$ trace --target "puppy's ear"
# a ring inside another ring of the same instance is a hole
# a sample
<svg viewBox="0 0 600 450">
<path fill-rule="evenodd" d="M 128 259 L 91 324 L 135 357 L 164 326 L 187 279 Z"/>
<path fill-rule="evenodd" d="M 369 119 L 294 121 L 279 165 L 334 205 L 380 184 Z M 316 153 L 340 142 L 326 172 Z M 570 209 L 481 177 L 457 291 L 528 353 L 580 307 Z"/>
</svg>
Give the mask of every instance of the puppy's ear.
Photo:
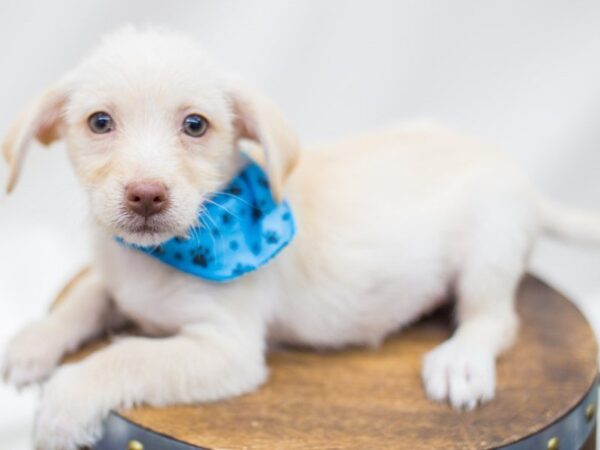
<svg viewBox="0 0 600 450">
<path fill-rule="evenodd" d="M 64 135 L 65 127 L 63 116 L 67 96 L 65 86 L 61 83 L 47 91 L 34 102 L 15 122 L 9 130 L 3 144 L 3 155 L 9 166 L 9 176 L 6 188 L 7 193 L 11 192 L 16 184 L 28 147 L 33 139 L 47 146 Z"/>
<path fill-rule="evenodd" d="M 273 195 L 276 201 L 281 201 L 283 194 L 283 185 L 297 163 L 300 148 L 298 140 L 294 132 L 289 128 L 277 107 L 268 99 L 258 93 L 245 88 L 241 89 L 237 88 L 231 94 L 235 116 L 234 123 L 237 133 L 238 139 L 249 139 L 259 144 L 264 154 L 264 163 Z"/>
</svg>

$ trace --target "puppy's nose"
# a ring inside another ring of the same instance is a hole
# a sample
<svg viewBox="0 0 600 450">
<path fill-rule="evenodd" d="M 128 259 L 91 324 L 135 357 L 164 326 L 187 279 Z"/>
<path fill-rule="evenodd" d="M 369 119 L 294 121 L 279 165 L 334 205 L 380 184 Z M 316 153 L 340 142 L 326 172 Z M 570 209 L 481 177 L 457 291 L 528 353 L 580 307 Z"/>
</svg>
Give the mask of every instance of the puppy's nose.
<svg viewBox="0 0 600 450">
<path fill-rule="evenodd" d="M 156 181 L 141 181 L 130 183 L 126 188 L 126 205 L 131 211 L 145 217 L 149 217 L 158 213 L 166 208 L 168 201 L 168 194 L 164 184 Z"/>
</svg>

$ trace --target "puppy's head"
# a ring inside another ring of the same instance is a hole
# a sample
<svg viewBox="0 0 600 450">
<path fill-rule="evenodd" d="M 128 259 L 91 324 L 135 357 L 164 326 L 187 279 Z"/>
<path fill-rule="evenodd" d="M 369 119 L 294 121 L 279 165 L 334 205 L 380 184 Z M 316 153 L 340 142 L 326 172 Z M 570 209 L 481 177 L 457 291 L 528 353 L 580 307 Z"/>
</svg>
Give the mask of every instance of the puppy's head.
<svg viewBox="0 0 600 450">
<path fill-rule="evenodd" d="M 11 191 L 15 185 L 31 139 L 46 145 L 64 137 L 77 176 L 89 193 L 93 216 L 100 225 L 129 242 L 141 245 L 157 244 L 177 235 L 185 235 L 190 227 L 195 226 L 199 209 L 207 197 L 223 188 L 240 167 L 239 139 L 248 139 L 257 142 L 264 152 L 263 161 L 276 199 L 281 199 L 283 183 L 295 164 L 298 153 L 298 142 L 274 106 L 265 98 L 238 85 L 220 73 L 193 41 L 178 35 L 150 30 L 141 32 L 128 28 L 108 36 L 82 64 L 64 77 L 31 105 L 9 131 L 3 150 L 10 169 L 7 191 Z"/>
</svg>

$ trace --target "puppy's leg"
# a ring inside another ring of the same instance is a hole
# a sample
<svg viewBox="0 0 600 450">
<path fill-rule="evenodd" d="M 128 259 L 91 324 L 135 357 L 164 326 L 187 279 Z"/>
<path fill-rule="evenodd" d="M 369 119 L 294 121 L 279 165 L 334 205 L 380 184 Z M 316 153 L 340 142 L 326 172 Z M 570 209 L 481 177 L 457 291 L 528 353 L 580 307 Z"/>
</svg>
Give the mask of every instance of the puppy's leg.
<svg viewBox="0 0 600 450">
<path fill-rule="evenodd" d="M 140 338 L 126 338 L 92 355 L 82 362 L 61 367 L 44 387 L 40 409 L 36 419 L 35 437 L 38 447 L 47 450 L 74 450 L 80 446 L 90 445 L 100 437 L 102 421 L 111 409 L 143 403 L 154 405 L 211 401 L 252 391 L 266 379 L 266 368 L 263 355 L 264 349 L 262 334 L 231 324 L 221 322 L 214 324 L 203 324 L 189 326 L 176 336 L 162 339 Z"/>
<path fill-rule="evenodd" d="M 483 218 L 480 229 L 474 233 L 457 282 L 457 293 L 456 317 L 459 325 L 451 338 L 426 355 L 423 362 L 422 375 L 427 394 L 432 399 L 438 401 L 449 401 L 454 408 L 472 409 L 479 403 L 492 399 L 495 392 L 495 361 L 497 356 L 511 345 L 517 335 L 518 321 L 514 304 L 515 293 L 522 275 L 531 240 L 527 227 L 520 227 L 516 215 L 500 216 L 489 215 Z"/>
<path fill-rule="evenodd" d="M 98 277 L 92 270 L 81 276 L 66 293 L 63 301 L 54 308 L 48 316 L 24 328 L 9 342 L 2 365 L 2 372 L 5 380 L 18 387 L 43 381 L 50 375 L 65 354 L 77 348 L 84 342 L 101 333 L 109 323 L 115 319 L 115 311 Z"/>
</svg>

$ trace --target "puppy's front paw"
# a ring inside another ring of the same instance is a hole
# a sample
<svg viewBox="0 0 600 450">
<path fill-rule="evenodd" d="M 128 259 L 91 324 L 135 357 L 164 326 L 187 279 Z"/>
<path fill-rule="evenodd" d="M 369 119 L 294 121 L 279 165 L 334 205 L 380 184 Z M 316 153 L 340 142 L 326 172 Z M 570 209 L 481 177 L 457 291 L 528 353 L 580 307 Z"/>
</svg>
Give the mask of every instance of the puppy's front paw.
<svg viewBox="0 0 600 450">
<path fill-rule="evenodd" d="M 450 340 L 437 347 L 426 355 L 423 362 L 422 375 L 426 392 L 429 398 L 435 401 L 448 401 L 455 408 L 459 409 L 472 410 L 479 404 L 490 400 L 494 397 L 495 387 L 495 361 L 493 355 L 476 348 Z"/>
<path fill-rule="evenodd" d="M 59 362 L 64 352 L 64 340 L 60 330 L 53 326 L 48 320 L 34 323 L 26 327 L 9 342 L 3 359 L 1 371 L 5 381 L 19 388 L 35 383 L 41 382 L 48 378 Z"/>
<path fill-rule="evenodd" d="M 97 378 L 87 372 L 78 364 L 61 366 L 43 388 L 41 403 L 36 418 L 34 432 L 34 438 L 37 450 L 74 450 L 94 444 L 99 439 L 102 429 L 102 421 L 108 412 L 108 393 L 103 391 L 102 385 Z"/>
</svg>

